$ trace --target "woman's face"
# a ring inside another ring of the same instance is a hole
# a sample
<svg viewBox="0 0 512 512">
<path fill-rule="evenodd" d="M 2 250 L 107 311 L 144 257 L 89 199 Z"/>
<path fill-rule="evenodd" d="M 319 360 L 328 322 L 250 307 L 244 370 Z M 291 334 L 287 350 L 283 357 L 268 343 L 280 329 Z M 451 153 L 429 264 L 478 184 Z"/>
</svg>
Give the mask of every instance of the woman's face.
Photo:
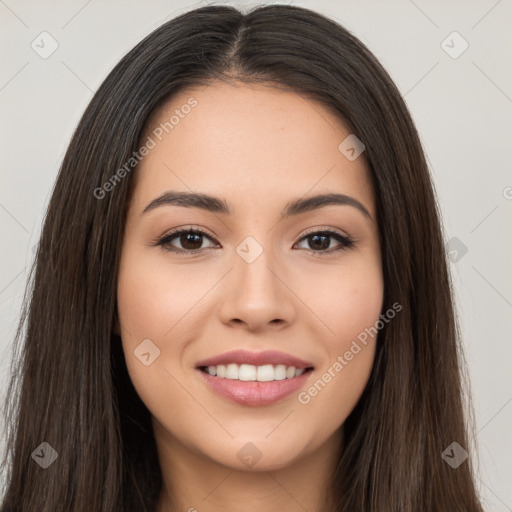
<svg viewBox="0 0 512 512">
<path fill-rule="evenodd" d="M 267 470 L 290 465 L 332 441 L 361 396 L 373 364 L 376 339 L 362 334 L 379 320 L 383 298 L 383 282 L 374 197 L 366 165 L 344 124 L 321 104 L 275 88 L 215 83 L 211 86 L 183 91 L 153 115 L 141 143 L 147 149 L 136 171 L 136 181 L 127 219 L 118 282 L 119 324 L 127 367 L 135 388 L 152 415 L 158 445 L 233 468 Z M 171 200 L 172 194 L 204 194 L 216 200 Z M 307 200 L 321 194 L 339 194 L 339 203 Z M 203 230 L 199 233 L 169 235 L 173 230 Z M 199 366 L 210 366 L 208 373 Z"/>
</svg>

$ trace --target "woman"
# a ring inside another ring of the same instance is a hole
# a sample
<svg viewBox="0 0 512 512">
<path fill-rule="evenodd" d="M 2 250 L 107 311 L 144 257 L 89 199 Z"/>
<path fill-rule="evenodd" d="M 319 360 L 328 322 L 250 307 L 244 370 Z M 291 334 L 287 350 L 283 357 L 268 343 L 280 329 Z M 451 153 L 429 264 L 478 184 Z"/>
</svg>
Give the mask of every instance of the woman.
<svg viewBox="0 0 512 512">
<path fill-rule="evenodd" d="M 230 7 L 203 7 L 180 16 L 155 30 L 122 59 L 95 94 L 73 137 L 60 170 L 45 221 L 34 269 L 33 288 L 17 334 L 26 341 L 9 389 L 10 436 L 6 461 L 10 470 L 1 511 L 172 511 L 177 510 L 482 511 L 472 477 L 459 366 L 459 344 L 440 224 L 433 188 L 419 139 L 403 100 L 385 70 L 359 41 L 340 25 L 308 9 L 279 5 L 258 8 L 245 15 Z"/>
</svg>

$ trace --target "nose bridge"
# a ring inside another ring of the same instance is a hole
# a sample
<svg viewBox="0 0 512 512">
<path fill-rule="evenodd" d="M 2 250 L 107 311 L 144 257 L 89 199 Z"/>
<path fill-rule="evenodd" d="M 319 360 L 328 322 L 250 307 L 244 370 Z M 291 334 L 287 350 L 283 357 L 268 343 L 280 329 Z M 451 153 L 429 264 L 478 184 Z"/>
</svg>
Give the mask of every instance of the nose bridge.
<svg viewBox="0 0 512 512">
<path fill-rule="evenodd" d="M 235 275 L 241 287 L 245 287 L 246 295 L 256 294 L 265 296 L 266 300 L 270 300 L 278 293 L 275 272 L 270 270 L 278 266 L 272 242 L 271 236 L 261 231 L 257 236 L 249 235 L 240 242 L 236 248 L 236 255 L 234 263 L 235 267 Z"/>
<path fill-rule="evenodd" d="M 275 230 L 268 228 L 269 224 L 265 223 L 263 213 L 265 209 L 262 203 L 258 205 L 247 205 L 250 209 L 252 213 L 246 216 L 241 215 L 238 218 L 240 230 L 237 232 L 243 237 L 235 247 L 234 263 L 237 271 L 249 279 L 255 274 L 262 276 L 268 271 L 267 265 L 271 267 L 276 265 L 274 245 L 274 238 Z M 271 218 L 267 218 L 269 223 Z"/>
<path fill-rule="evenodd" d="M 273 247 L 272 236 L 262 228 L 255 234 L 246 236 L 235 248 L 235 252 L 233 256 L 233 270 L 230 274 L 230 288 L 222 297 L 221 313 L 223 322 L 241 321 L 254 330 L 272 322 L 289 322 L 293 316 L 293 307 L 287 287 L 283 283 L 284 279 L 279 274 L 280 263 L 277 253 Z"/>
</svg>

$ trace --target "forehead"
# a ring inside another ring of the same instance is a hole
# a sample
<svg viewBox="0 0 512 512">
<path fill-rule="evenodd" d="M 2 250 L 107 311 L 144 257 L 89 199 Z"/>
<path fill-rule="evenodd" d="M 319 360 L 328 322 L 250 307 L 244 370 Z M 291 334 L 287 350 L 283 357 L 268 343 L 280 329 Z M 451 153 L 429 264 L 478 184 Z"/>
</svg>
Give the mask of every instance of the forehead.
<svg viewBox="0 0 512 512">
<path fill-rule="evenodd" d="M 373 215 L 373 195 L 364 157 L 351 161 L 337 148 L 350 133 L 341 120 L 320 103 L 291 92 L 268 86 L 213 82 L 212 85 L 190 88 L 182 91 L 153 113 L 148 121 L 141 145 L 151 138 L 155 145 L 137 166 L 134 200 L 141 211 L 144 203 L 168 189 L 199 192 L 225 197 L 229 204 L 259 207 L 277 202 L 281 205 L 292 197 L 300 197 L 307 194 L 336 192 L 349 193 L 364 202 Z"/>
</svg>

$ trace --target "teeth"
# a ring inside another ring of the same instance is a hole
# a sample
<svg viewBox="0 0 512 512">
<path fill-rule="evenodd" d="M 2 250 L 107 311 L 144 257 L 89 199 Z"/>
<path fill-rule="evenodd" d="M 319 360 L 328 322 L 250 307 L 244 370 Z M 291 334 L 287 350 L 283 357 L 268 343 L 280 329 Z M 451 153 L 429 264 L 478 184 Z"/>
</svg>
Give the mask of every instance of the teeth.
<svg viewBox="0 0 512 512">
<path fill-rule="evenodd" d="M 225 378 L 230 379 L 234 379 L 232 380 L 238 379 L 239 375 L 238 366 L 235 364 L 228 364 L 226 367 Z"/>
<path fill-rule="evenodd" d="M 267 365 L 257 366 L 246 364 L 237 365 L 235 362 L 227 365 L 208 366 L 207 371 L 210 375 L 233 380 L 266 382 L 274 380 L 283 380 L 297 377 L 304 373 L 304 369 L 297 369 L 293 366 L 287 367 L 284 365 Z"/>
</svg>

